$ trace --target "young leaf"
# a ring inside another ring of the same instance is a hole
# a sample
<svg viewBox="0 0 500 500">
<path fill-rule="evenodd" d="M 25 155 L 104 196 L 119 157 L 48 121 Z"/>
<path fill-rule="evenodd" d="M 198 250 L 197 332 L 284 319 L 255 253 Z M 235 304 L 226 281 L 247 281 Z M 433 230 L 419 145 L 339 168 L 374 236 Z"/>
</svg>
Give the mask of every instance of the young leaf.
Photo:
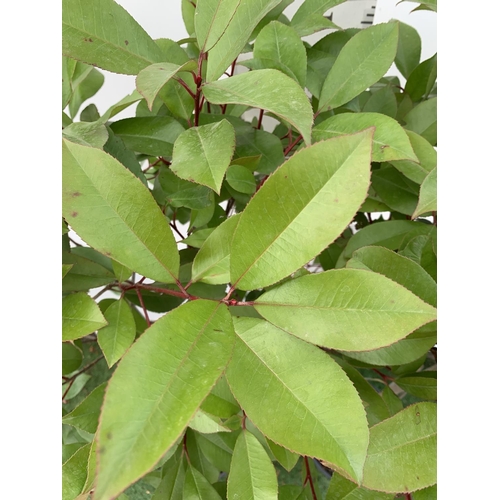
<svg viewBox="0 0 500 500">
<path fill-rule="evenodd" d="M 405 23 L 399 22 L 399 36 L 397 52 L 395 62 L 397 68 L 407 80 L 411 73 L 418 65 L 420 61 L 421 49 L 421 40 L 417 30 L 411 26 Z"/>
<path fill-rule="evenodd" d="M 243 104 L 268 111 L 287 121 L 296 128 L 303 135 L 305 143 L 309 145 L 311 141 L 311 130 L 313 118 L 311 105 L 306 95 L 297 82 L 276 69 L 263 69 L 248 72 L 215 82 L 207 84 L 202 87 L 203 94 L 209 102 L 216 104 Z"/>
<path fill-rule="evenodd" d="M 315 141 L 323 140 L 341 135 L 359 132 L 370 127 L 375 127 L 373 142 L 372 161 L 381 162 L 395 160 L 411 160 L 417 162 L 418 158 L 413 151 L 410 141 L 403 128 L 399 125 L 397 121 L 387 116 L 377 113 L 342 113 L 344 114 L 335 115 L 322 122 L 314 128 L 312 134 Z"/>
<path fill-rule="evenodd" d="M 377 81 L 382 78 L 393 62 L 396 54 L 398 39 L 398 22 L 389 22 L 375 25 L 361 31 L 352 37 L 344 46 L 324 82 L 319 101 L 318 110 L 322 110 L 326 108 L 336 108 L 348 102 Z"/>
<path fill-rule="evenodd" d="M 232 431 L 229 428 L 225 427 L 220 418 L 209 414 L 200 409 L 196 413 L 191 421 L 190 420 L 189 427 L 192 429 L 203 434 L 208 434 L 222 432 L 228 432 Z"/>
<path fill-rule="evenodd" d="M 227 496 L 228 500 L 277 500 L 278 496 L 278 484 L 275 469 L 265 450 L 254 435 L 245 430 L 239 436 L 234 450 L 230 472 L 228 478 L 228 492 Z"/>
<path fill-rule="evenodd" d="M 357 134 L 343 136 L 320 142 L 299 151 L 270 177 L 251 200 L 244 211 L 235 232 L 230 259 L 231 283 L 242 290 L 251 290 L 272 284 L 289 275 L 317 255 L 338 236 L 354 216 L 366 196 L 369 184 L 371 147 L 373 128 Z"/>
<path fill-rule="evenodd" d="M 104 392 L 106 387 L 106 383 L 103 383 L 95 389 L 72 411 L 63 417 L 62 422 L 89 433 L 94 434 L 97 429 L 99 416 L 104 397 Z"/>
<path fill-rule="evenodd" d="M 216 123 L 191 128 L 180 134 L 174 144 L 171 169 L 180 178 L 208 186 L 219 194 L 225 172 L 229 166 L 235 149 L 235 132 L 231 124 L 226 119 Z"/>
<path fill-rule="evenodd" d="M 200 281 L 211 284 L 219 284 L 228 283 L 230 279 L 230 275 L 229 258 L 232 238 L 240 217 L 239 213 L 229 218 L 216 228 L 214 232 L 210 234 L 201 247 L 193 262 L 192 273 L 192 282 Z"/>
<path fill-rule="evenodd" d="M 394 494 L 386 494 L 374 491 L 368 490 L 352 482 L 338 474 L 334 474 L 330 482 L 326 495 L 325 500 L 394 500 Z"/>
<path fill-rule="evenodd" d="M 418 204 L 412 216 L 413 219 L 425 213 L 437 210 L 437 170 L 435 167 L 427 176 L 422 183 L 419 197 Z"/>
<path fill-rule="evenodd" d="M 96 500 L 112 498 L 150 470 L 183 431 L 227 364 L 234 342 L 234 335 L 229 312 L 226 306 L 211 301 L 197 300 L 183 305 L 164 316 L 145 332 L 123 358 L 110 381 L 106 393 L 97 438 L 100 463 L 95 496 Z"/>
<path fill-rule="evenodd" d="M 152 110 L 154 101 L 160 91 L 168 81 L 175 77 L 179 72 L 186 71 L 196 70 L 197 66 L 196 61 L 189 61 L 181 65 L 169 63 L 157 63 L 149 66 L 139 72 L 136 79 L 136 87 L 140 94 L 143 95 L 146 100 L 149 109 Z"/>
<path fill-rule="evenodd" d="M 208 52 L 219 40 L 226 30 L 242 0 L 197 0 L 194 18 L 194 26 L 199 48 L 201 52 Z"/>
<path fill-rule="evenodd" d="M 71 294 L 63 298 L 62 309 L 62 337 L 63 341 L 74 340 L 90 334 L 106 325 L 107 323 L 99 308 L 89 295 L 83 292 Z"/>
<path fill-rule="evenodd" d="M 425 303 L 406 289 L 383 276 L 359 269 L 340 269 L 305 276 L 290 281 L 265 293 L 255 301 L 255 309 L 266 319 L 281 329 L 309 342 L 322 346 L 345 351 L 366 351 L 389 345 L 405 337 L 414 330 L 436 318 L 435 308 Z"/>
<path fill-rule="evenodd" d="M 277 21 L 272 21 L 262 29 L 254 43 L 253 54 L 254 58 L 264 60 L 269 60 L 271 64 L 276 63 L 285 67 L 303 88 L 306 84 L 307 59 L 306 50 L 302 41 L 295 30 Z M 275 66 L 266 66 L 272 68 Z M 280 69 L 276 66 L 275 69 Z"/>
<path fill-rule="evenodd" d="M 430 142 L 431 145 L 436 146 L 437 142 L 437 98 L 433 98 L 422 102 L 412 109 L 404 118 L 406 122 L 406 128 L 420 135 L 425 139 Z"/>
<path fill-rule="evenodd" d="M 344 2 L 346 0 L 305 0 L 294 15 L 291 21 L 291 27 L 296 31 L 299 36 L 306 36 L 321 30 L 335 28 L 335 25 L 324 16 L 324 13 L 329 9 Z"/>
<path fill-rule="evenodd" d="M 78 369 L 81 365 L 83 359 L 83 355 L 81 350 L 77 347 L 71 343 L 67 342 L 63 342 L 62 347 L 62 375 L 67 375 L 72 372 Z"/>
<path fill-rule="evenodd" d="M 190 464 L 187 467 L 183 491 L 183 500 L 221 500 L 220 496 L 204 476 Z"/>
<path fill-rule="evenodd" d="M 91 246 L 131 269 L 147 277 L 172 284 L 178 276 L 179 257 L 175 240 L 167 221 L 147 189 L 134 175 L 111 156 L 98 149 L 89 148 L 64 141 L 63 146 L 63 215 L 76 232 Z M 127 199 L 127 204 L 123 204 L 123 199 Z"/>
<path fill-rule="evenodd" d="M 62 471 L 62 500 L 73 500 L 83 491 L 87 477 L 87 467 L 91 444 L 89 443 L 78 450 L 68 461 L 63 464 Z"/>
<path fill-rule="evenodd" d="M 211 48 L 208 59 L 207 68 L 206 81 L 212 82 L 218 79 L 238 56 L 250 37 L 254 29 L 262 18 L 282 1 L 280 0 L 240 0 L 239 4 L 234 14 L 220 37 L 214 47 Z M 217 19 L 222 20 L 227 19 L 227 13 L 218 13 Z M 229 0 L 226 0 L 225 4 L 229 6 Z M 209 3 L 214 4 L 213 0 Z M 218 24 L 214 27 L 218 28 Z"/>
<path fill-rule="evenodd" d="M 163 60 L 162 52 L 146 32 L 128 13 L 124 8 L 112 0 L 63 0 L 62 8 L 63 16 L 63 54 L 67 56 L 116 73 L 135 75 L 142 69 L 153 63 L 159 62 Z"/>
<path fill-rule="evenodd" d="M 130 308 L 124 299 L 120 299 L 108 307 L 104 315 L 109 324 L 98 332 L 98 343 L 106 359 L 107 363 L 110 368 L 117 362 L 131 345 L 135 339 L 135 322 Z"/>
<path fill-rule="evenodd" d="M 363 485 L 367 488 L 391 493 L 409 492 L 436 484 L 437 441 L 436 437 L 437 429 L 436 419 L 437 415 L 436 404 L 424 402 L 409 406 L 394 416 L 370 428 L 370 442 L 364 470 Z"/>
<path fill-rule="evenodd" d="M 226 375 L 234 395 L 252 422 L 271 440 L 297 453 L 315 457 L 331 462 L 335 468 L 356 481 L 360 481 L 368 442 L 368 430 L 366 416 L 360 399 L 351 382 L 337 364 L 323 351 L 292 336 L 264 321 L 252 318 L 233 318 L 237 335 L 237 339 L 232 359 L 226 371 Z"/>
</svg>

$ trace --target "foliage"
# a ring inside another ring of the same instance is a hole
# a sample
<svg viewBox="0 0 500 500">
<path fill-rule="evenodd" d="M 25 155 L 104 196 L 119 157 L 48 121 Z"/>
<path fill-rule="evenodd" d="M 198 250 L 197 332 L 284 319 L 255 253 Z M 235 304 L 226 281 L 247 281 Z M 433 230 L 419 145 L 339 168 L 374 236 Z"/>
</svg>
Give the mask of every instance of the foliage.
<svg viewBox="0 0 500 500">
<path fill-rule="evenodd" d="M 159 499 L 317 499 L 361 499 L 436 498 L 436 140 L 436 57 L 420 61 L 420 39 L 414 28 L 395 21 L 363 29 L 336 30 L 311 46 L 300 37 L 335 26 L 322 15 L 339 1 L 306 0 L 290 21 L 282 12 L 291 0 L 182 0 L 183 18 L 190 37 L 184 40 L 152 39 L 115 0 L 63 0 L 63 197 L 63 500 Z M 103 75 L 97 68 L 136 76 L 136 89 L 101 116 L 94 105 L 81 106 L 103 86 Z M 116 119 L 118 112 L 137 103 L 135 118 Z M 407 81 L 385 76 L 394 61 Z M 422 2 L 421 8 L 437 11 L 436 2 Z M 239 62 L 240 53 L 252 54 Z"/>
</svg>

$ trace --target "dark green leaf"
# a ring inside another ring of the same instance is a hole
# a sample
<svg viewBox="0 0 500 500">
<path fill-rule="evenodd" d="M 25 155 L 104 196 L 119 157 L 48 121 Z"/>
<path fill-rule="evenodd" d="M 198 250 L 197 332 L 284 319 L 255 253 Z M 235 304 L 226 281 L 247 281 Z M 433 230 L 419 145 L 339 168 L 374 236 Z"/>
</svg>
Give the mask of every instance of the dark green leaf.
<svg viewBox="0 0 500 500">
<path fill-rule="evenodd" d="M 62 466 L 62 500 L 73 500 L 83 491 L 87 477 L 87 466 L 91 445 L 90 443 L 78 449 L 78 451 Z"/>
<path fill-rule="evenodd" d="M 367 101 L 363 108 L 363 112 L 372 112 L 384 114 L 392 118 L 396 118 L 398 106 L 396 97 L 391 87 L 387 86 L 373 93 L 373 94 Z"/>
<path fill-rule="evenodd" d="M 190 464 L 187 467 L 183 491 L 183 500 L 221 500 L 221 498 L 203 475 Z"/>
<path fill-rule="evenodd" d="M 404 118 L 406 123 L 405 127 L 410 130 L 420 135 L 425 139 L 430 142 L 431 145 L 436 146 L 437 142 L 437 98 L 433 98 L 422 102 L 412 109 Z"/>
<path fill-rule="evenodd" d="M 424 371 L 398 378 L 395 383 L 405 391 L 422 399 L 429 400 L 437 400 L 437 372 L 433 371 Z"/>
<path fill-rule="evenodd" d="M 437 73 L 437 53 L 432 57 L 424 61 L 412 71 L 408 78 L 407 82 L 405 86 L 405 91 L 415 103 L 421 99 L 427 99 L 436 81 Z"/>
<path fill-rule="evenodd" d="M 64 416 L 62 420 L 64 424 L 70 425 L 76 428 L 81 429 L 89 433 L 94 434 L 97 429 L 100 410 L 103 402 L 106 383 L 99 386 L 95 389 L 71 412 Z"/>
<path fill-rule="evenodd" d="M 235 154 L 240 157 L 245 157 L 257 155 L 261 157 L 258 166 L 256 169 L 259 173 L 268 174 L 272 173 L 277 167 L 283 163 L 285 159 L 281 142 L 278 137 L 265 131 L 252 128 L 243 134 L 237 135 L 237 140 Z"/>
<path fill-rule="evenodd" d="M 420 61 L 421 47 L 421 40 L 417 30 L 410 25 L 400 22 L 400 29 L 397 53 L 396 55 L 395 62 L 396 66 L 403 76 L 407 79 L 411 73 L 418 65 Z"/>
<path fill-rule="evenodd" d="M 393 500 L 395 495 L 368 490 L 352 482 L 338 474 L 334 474 L 330 482 L 328 490 L 326 494 L 325 500 Z"/>
<path fill-rule="evenodd" d="M 66 342 L 62 344 L 62 375 L 67 375 L 72 372 L 78 369 L 81 365 L 83 358 L 82 351 L 72 343 Z"/>
<path fill-rule="evenodd" d="M 72 266 L 69 271 L 63 279 L 62 284 L 62 289 L 64 292 L 71 291 L 85 291 L 115 282 L 115 276 L 107 269 L 101 265 L 77 254 L 73 253 L 63 253 L 62 259 L 64 264 Z"/>
</svg>

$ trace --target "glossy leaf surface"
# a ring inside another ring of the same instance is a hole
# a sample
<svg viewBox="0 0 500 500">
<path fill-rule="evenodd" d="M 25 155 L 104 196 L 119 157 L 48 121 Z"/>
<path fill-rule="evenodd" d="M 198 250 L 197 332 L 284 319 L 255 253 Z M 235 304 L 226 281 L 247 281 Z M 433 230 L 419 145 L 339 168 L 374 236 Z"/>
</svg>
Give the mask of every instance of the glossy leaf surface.
<svg viewBox="0 0 500 500">
<path fill-rule="evenodd" d="M 63 341 L 78 339 L 91 333 L 105 326 L 107 323 L 99 308 L 89 295 L 83 292 L 71 294 L 63 298 L 62 309 L 62 337 Z"/>
<path fill-rule="evenodd" d="M 366 351 L 391 344 L 405 337 L 414 330 L 436 318 L 435 309 L 396 283 L 378 274 L 356 269 L 345 269 L 328 271 L 318 274 L 313 274 L 292 280 L 267 292 L 256 300 L 255 307 L 263 317 L 278 327 L 309 342 L 322 346 L 347 351 Z"/>
<path fill-rule="evenodd" d="M 228 381 L 235 396 L 250 419 L 268 438 L 293 451 L 326 460 L 355 480 L 361 479 L 368 438 L 366 417 L 361 401 L 347 376 L 329 356 L 316 347 L 306 343 L 261 320 L 250 318 L 234 319 L 237 338 L 234 353 L 226 372 Z"/>
<path fill-rule="evenodd" d="M 175 241 L 168 223 L 145 186 L 128 170 L 112 157 L 100 150 L 77 145 L 65 141 L 63 147 L 63 214 L 72 227 L 88 244 L 129 268 L 147 277 L 169 283 L 174 283 L 179 267 L 179 258 Z M 127 204 L 123 204 L 123 199 L 127 199 Z"/>
<path fill-rule="evenodd" d="M 363 486 L 380 491 L 395 493 L 402 492 L 409 492 L 436 484 L 437 441 L 436 437 L 437 427 L 437 416 L 436 403 L 419 403 L 408 407 L 394 416 L 370 429 L 370 440 L 363 478 Z"/>
<path fill-rule="evenodd" d="M 228 500 L 277 500 L 278 496 L 278 486 L 276 474 L 274 467 L 265 450 L 254 435 L 245 430 L 239 436 L 234 451 L 228 481 L 228 492 L 227 496 Z"/>
<path fill-rule="evenodd" d="M 135 75 L 142 69 L 149 65 L 164 60 L 160 49 L 141 26 L 132 18 L 124 8 L 112 0 L 64 0 L 62 5 L 63 21 L 63 42 L 62 49 L 64 55 L 102 68 L 112 72 Z"/>
<path fill-rule="evenodd" d="M 346 103 L 383 77 L 395 59 L 398 41 L 398 23 L 392 22 L 375 25 L 359 32 L 348 41 L 340 52 L 324 82 L 319 101 L 318 109 L 335 108 Z"/>
<path fill-rule="evenodd" d="M 228 362 L 234 341 L 234 336 L 229 313 L 225 306 L 210 301 L 198 300 L 181 306 L 163 317 L 144 333 L 123 358 L 109 383 L 102 411 L 98 439 L 98 451 L 100 458 L 100 468 L 97 480 L 96 499 L 112 498 L 152 468 L 165 452 L 176 440 L 189 422 Z"/>
<path fill-rule="evenodd" d="M 202 86 L 203 93 L 208 101 L 215 104 L 242 104 L 269 111 L 289 122 L 303 135 L 306 144 L 311 144 L 312 109 L 307 97 L 297 82 L 275 69 L 262 69 L 241 74 Z"/>
<path fill-rule="evenodd" d="M 340 234 L 353 217 L 366 196 L 369 184 L 372 129 L 357 134 L 330 139 L 301 150 L 285 163 L 268 179 L 251 200 L 244 211 L 235 232 L 231 253 L 231 282 L 243 290 L 250 290 L 272 284 L 289 275 L 317 255 Z"/>
<path fill-rule="evenodd" d="M 205 185 L 219 193 L 225 173 L 230 164 L 235 149 L 235 133 L 231 124 L 226 119 L 216 123 L 191 128 L 182 133 L 176 140 L 174 145 L 171 169 L 175 174 L 183 179 Z"/>
</svg>

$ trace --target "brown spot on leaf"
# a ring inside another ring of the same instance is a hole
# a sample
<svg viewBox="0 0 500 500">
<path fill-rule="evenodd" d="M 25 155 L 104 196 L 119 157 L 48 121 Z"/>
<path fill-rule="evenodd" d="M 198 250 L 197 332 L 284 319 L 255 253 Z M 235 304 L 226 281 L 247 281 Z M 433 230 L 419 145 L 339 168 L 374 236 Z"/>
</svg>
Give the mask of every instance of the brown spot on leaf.
<svg viewBox="0 0 500 500">
<path fill-rule="evenodd" d="M 112 255 L 112 253 L 108 251 L 106 251 L 104 252 L 106 256 L 111 257 Z"/>
<path fill-rule="evenodd" d="M 396 302 L 394 300 L 390 300 L 390 303 L 394 304 Z"/>
<path fill-rule="evenodd" d="M 109 432 L 107 434 L 107 439 L 111 439 L 112 438 L 112 434 L 113 433 Z"/>
<path fill-rule="evenodd" d="M 77 191 L 75 193 L 74 191 L 71 195 L 72 197 L 76 197 L 81 196 L 81 193 Z"/>
<path fill-rule="evenodd" d="M 337 198 L 333 201 L 336 203 L 340 202 L 339 201 L 339 199 Z"/>
<path fill-rule="evenodd" d="M 77 217 L 78 216 L 78 212 L 74 211 L 71 213 L 72 218 L 73 217 Z"/>
<path fill-rule="evenodd" d="M 94 41 L 90 38 L 84 38 L 84 41 L 88 42 L 92 42 Z"/>
<path fill-rule="evenodd" d="M 125 45 L 128 45 L 129 44 L 128 40 L 125 40 Z"/>
</svg>

